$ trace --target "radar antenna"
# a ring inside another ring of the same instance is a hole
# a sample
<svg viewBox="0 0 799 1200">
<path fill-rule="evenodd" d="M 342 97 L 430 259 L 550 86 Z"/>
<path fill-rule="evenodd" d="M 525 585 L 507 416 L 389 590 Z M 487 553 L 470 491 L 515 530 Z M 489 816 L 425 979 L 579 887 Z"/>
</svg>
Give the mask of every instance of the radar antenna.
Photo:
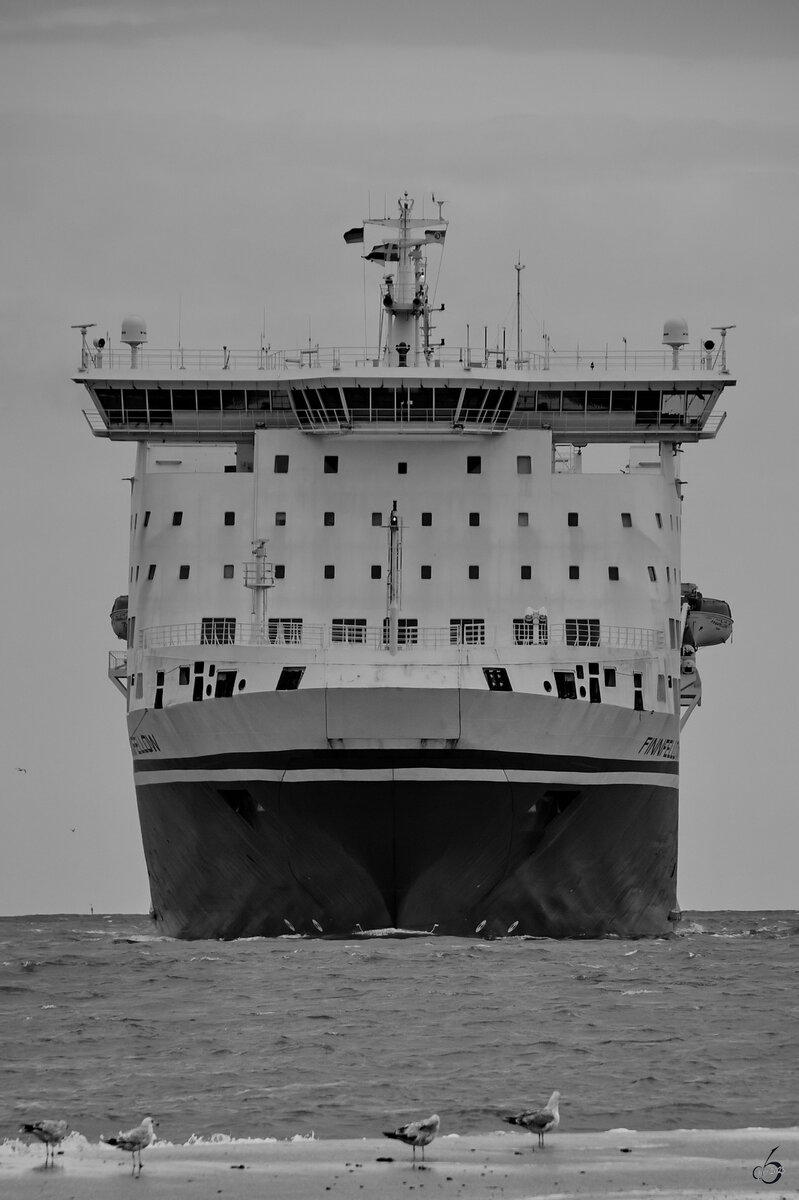
<svg viewBox="0 0 799 1200">
<path fill-rule="evenodd" d="M 726 335 L 728 330 L 736 328 L 736 325 L 732 324 L 726 326 L 710 327 L 715 331 L 719 332 L 721 341 L 720 350 L 720 358 L 721 360 L 720 373 L 725 375 L 729 373 L 726 363 Z"/>
<path fill-rule="evenodd" d="M 92 361 L 92 356 L 88 346 L 86 334 L 89 329 L 95 327 L 97 323 L 80 323 L 71 325 L 71 328 L 80 330 L 82 339 L 81 348 L 81 361 L 80 372 L 88 371 L 89 362 Z"/>
</svg>

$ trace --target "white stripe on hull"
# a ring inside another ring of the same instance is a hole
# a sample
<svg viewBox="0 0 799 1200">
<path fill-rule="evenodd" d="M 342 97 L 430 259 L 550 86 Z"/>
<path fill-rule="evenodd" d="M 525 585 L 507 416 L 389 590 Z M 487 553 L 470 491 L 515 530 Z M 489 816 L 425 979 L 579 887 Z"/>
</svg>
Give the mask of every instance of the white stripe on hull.
<svg viewBox="0 0 799 1200">
<path fill-rule="evenodd" d="M 260 781 L 289 783 L 370 782 L 460 782 L 569 784 L 582 786 L 627 785 L 678 788 L 678 774 L 669 774 L 627 771 L 589 772 L 572 772 L 453 768 L 416 768 L 354 769 L 307 769 L 293 770 L 236 768 L 211 770 L 183 770 L 145 771 L 133 772 L 136 786 L 183 783 L 214 783 Z"/>
</svg>

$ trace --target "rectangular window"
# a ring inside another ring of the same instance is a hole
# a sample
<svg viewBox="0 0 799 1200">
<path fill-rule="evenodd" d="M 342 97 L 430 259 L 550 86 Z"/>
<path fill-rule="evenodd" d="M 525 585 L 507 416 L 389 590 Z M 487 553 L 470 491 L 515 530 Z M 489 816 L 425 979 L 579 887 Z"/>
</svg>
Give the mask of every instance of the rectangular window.
<svg viewBox="0 0 799 1200">
<path fill-rule="evenodd" d="M 513 691 L 510 681 L 507 670 L 501 667 L 485 668 L 484 666 L 483 671 L 489 690 Z"/>
<path fill-rule="evenodd" d="M 596 646 L 600 644 L 600 620 L 595 618 L 567 618 L 564 623 L 565 631 L 565 640 L 567 645 Z"/>
<path fill-rule="evenodd" d="M 517 474 L 523 475 L 527 475 L 531 474 L 531 456 L 527 455 L 521 455 L 516 458 L 517 466 Z"/>
<path fill-rule="evenodd" d="M 569 671 L 555 671 L 554 673 L 558 698 L 564 699 L 576 699 L 577 697 L 575 678 L 574 673 Z"/>
<path fill-rule="evenodd" d="M 333 643 L 365 644 L 366 638 L 366 618 L 333 618 L 332 623 L 332 634 L 331 639 Z"/>
<path fill-rule="evenodd" d="M 421 526 L 432 526 L 433 520 L 431 512 L 423 512 L 421 515 Z"/>
<path fill-rule="evenodd" d="M 285 579 L 285 564 L 274 564 L 274 579 Z"/>
<path fill-rule="evenodd" d="M 225 526 L 235 526 L 235 517 L 236 515 L 234 511 L 225 511 L 224 516 L 224 522 Z"/>
<path fill-rule="evenodd" d="M 677 649 L 677 620 L 673 618 L 669 618 L 669 640 L 671 649 Z"/>
<path fill-rule="evenodd" d="M 619 581 L 619 570 L 618 566 L 608 566 L 608 576 L 609 580 L 614 581 Z"/>
<path fill-rule="evenodd" d="M 432 575 L 432 569 L 431 565 L 427 564 L 422 564 L 420 570 L 420 575 L 421 579 L 426 580 L 431 579 Z"/>
<path fill-rule="evenodd" d="M 548 618 L 546 614 L 535 610 L 528 610 L 524 618 L 513 618 L 513 636 L 514 644 L 521 645 L 548 645 Z"/>
<path fill-rule="evenodd" d="M 642 673 L 633 673 L 633 680 L 634 688 L 638 689 L 642 688 Z"/>
<path fill-rule="evenodd" d="M 475 580 L 479 578 L 479 571 L 480 573 L 479 565 L 471 564 L 468 568 L 468 578 L 471 580 Z"/>
<path fill-rule="evenodd" d="M 407 474 L 408 469 L 408 465 L 406 461 L 401 461 L 397 463 L 398 474 Z"/>
<path fill-rule="evenodd" d="M 150 517 L 150 510 L 144 512 L 143 527 L 147 527 L 149 523 Z"/>
<path fill-rule="evenodd" d="M 381 579 L 382 575 L 382 567 L 378 564 L 373 564 L 371 567 L 371 578 L 377 580 Z"/>
<path fill-rule="evenodd" d="M 532 576 L 532 568 L 531 564 L 522 564 L 520 570 L 522 580 L 531 580 Z"/>
<path fill-rule="evenodd" d="M 173 526 L 178 526 L 182 525 L 183 514 L 181 510 L 173 512 L 172 523 Z"/>
<path fill-rule="evenodd" d="M 337 455 L 324 455 L 324 465 L 323 467 L 324 473 L 338 473 L 339 460 Z"/>
<path fill-rule="evenodd" d="M 657 577 L 656 570 L 653 565 L 648 565 L 648 572 L 650 581 L 656 581 Z"/>
<path fill-rule="evenodd" d="M 632 526 L 631 514 L 628 512 L 621 512 L 621 522 L 623 527 L 628 528 Z"/>
<path fill-rule="evenodd" d="M 147 576 L 148 580 L 153 580 L 155 576 L 156 570 L 156 564 L 150 564 L 148 568 L 148 574 Z"/>
<path fill-rule="evenodd" d="M 568 527 L 577 527 L 579 522 L 579 517 L 577 512 L 568 512 Z"/>
<path fill-rule="evenodd" d="M 196 676 L 194 681 L 192 697 L 193 701 L 202 701 L 203 698 L 204 684 L 202 676 Z"/>
<path fill-rule="evenodd" d="M 286 511 L 279 511 L 275 513 L 275 526 L 286 526 Z"/>
<path fill-rule="evenodd" d="M 289 467 L 289 456 L 285 454 L 276 454 L 274 461 L 274 473 L 288 473 Z"/>
<path fill-rule="evenodd" d="M 469 512 L 469 527 L 476 527 L 480 525 L 480 512 Z"/>
<path fill-rule="evenodd" d="M 398 618 L 397 637 L 398 645 L 418 645 L 418 618 Z M 388 646 L 390 642 L 390 619 L 386 617 L 383 621 L 382 633 L 384 646 Z"/>
<path fill-rule="evenodd" d="M 580 570 L 579 565 L 569 565 L 569 580 L 575 580 L 579 579 L 580 575 Z"/>
<path fill-rule="evenodd" d="M 190 572 L 190 565 L 184 564 L 179 566 L 179 579 L 184 580 L 189 578 Z"/>
<path fill-rule="evenodd" d="M 234 564 L 223 564 L 223 578 L 228 579 L 234 579 Z"/>
<path fill-rule="evenodd" d="M 178 681 L 180 686 L 185 686 L 190 683 L 191 671 L 189 665 L 181 665 L 179 668 L 179 679 Z"/>
<path fill-rule="evenodd" d="M 661 528 L 663 527 L 662 516 L 658 511 L 655 515 L 656 519 L 657 527 Z"/>
<path fill-rule="evenodd" d="M 214 694 L 215 698 L 228 698 L 234 696 L 234 689 L 237 672 L 236 670 L 221 670 L 217 673 Z"/>
<path fill-rule="evenodd" d="M 283 667 L 276 686 L 276 690 L 294 690 L 298 689 L 306 668 L 304 667 Z"/>
<path fill-rule="evenodd" d="M 376 526 L 378 527 L 382 525 L 382 512 L 372 512 L 371 519 L 372 526 Z"/>
<path fill-rule="evenodd" d="M 301 644 L 303 639 L 302 632 L 303 620 L 299 618 L 273 618 L 268 620 L 267 628 L 270 643 L 285 644 Z"/>
<path fill-rule="evenodd" d="M 600 690 L 599 679 L 595 677 L 591 677 L 589 680 L 589 700 L 593 703 L 601 703 L 601 694 Z"/>
<path fill-rule="evenodd" d="M 455 619 L 451 618 L 449 623 L 450 627 L 450 644 L 457 645 L 485 645 L 485 619 L 465 619 L 461 618 Z"/>
<path fill-rule="evenodd" d="M 518 512 L 518 527 L 528 527 L 529 523 L 529 514 L 526 512 Z"/>
<path fill-rule="evenodd" d="M 201 625 L 201 644 L 231 644 L 235 642 L 235 632 L 236 620 L 232 617 L 216 617 L 212 618 L 203 618 Z"/>
<path fill-rule="evenodd" d="M 481 456 L 475 455 L 467 456 L 467 474 L 480 474 L 482 471 L 482 460 Z"/>
<path fill-rule="evenodd" d="M 165 672 L 162 670 L 156 670 L 156 687 L 164 687 L 164 678 Z"/>
<path fill-rule="evenodd" d="M 138 581 L 139 577 L 139 573 L 140 569 L 139 565 L 136 565 L 135 572 L 135 580 Z"/>
<path fill-rule="evenodd" d="M 331 511 L 325 511 L 323 521 L 324 526 L 335 526 L 335 513 Z"/>
<path fill-rule="evenodd" d="M 604 668 L 604 683 L 606 687 L 616 687 L 616 672 L 614 668 Z"/>
<path fill-rule="evenodd" d="M 324 579 L 331 579 L 335 578 L 335 566 L 331 564 L 326 564 L 324 567 Z"/>
</svg>

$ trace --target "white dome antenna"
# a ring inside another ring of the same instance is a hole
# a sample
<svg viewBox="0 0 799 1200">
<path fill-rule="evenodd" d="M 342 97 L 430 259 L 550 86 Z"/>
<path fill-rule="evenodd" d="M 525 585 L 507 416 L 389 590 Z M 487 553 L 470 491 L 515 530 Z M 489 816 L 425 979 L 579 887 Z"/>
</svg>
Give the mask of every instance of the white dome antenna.
<svg viewBox="0 0 799 1200">
<path fill-rule="evenodd" d="M 679 370 L 679 352 L 681 347 L 688 343 L 689 339 L 687 322 L 682 318 L 671 318 L 664 322 L 663 336 L 662 340 L 663 344 L 671 346 L 672 350 L 672 370 Z"/>
<path fill-rule="evenodd" d="M 123 318 L 121 332 L 121 341 L 130 345 L 131 349 L 131 369 L 137 369 L 139 365 L 139 347 L 148 342 L 146 323 L 144 319 L 136 315 Z"/>
</svg>

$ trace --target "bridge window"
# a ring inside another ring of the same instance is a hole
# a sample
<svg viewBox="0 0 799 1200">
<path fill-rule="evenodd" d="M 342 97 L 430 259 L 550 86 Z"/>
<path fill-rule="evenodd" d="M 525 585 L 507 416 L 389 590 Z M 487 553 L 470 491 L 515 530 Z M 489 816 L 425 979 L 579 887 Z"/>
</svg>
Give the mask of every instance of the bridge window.
<svg viewBox="0 0 799 1200">
<path fill-rule="evenodd" d="M 480 525 L 480 512 L 469 512 L 469 527 L 476 527 Z"/>
<path fill-rule="evenodd" d="M 332 623 L 332 643 L 364 644 L 366 640 L 366 618 L 333 618 Z"/>
<path fill-rule="evenodd" d="M 372 512 L 371 516 L 371 520 L 372 526 L 376 526 L 378 527 L 382 525 L 382 512 Z"/>
<path fill-rule="evenodd" d="M 471 564 L 468 568 L 468 578 L 471 580 L 478 579 L 480 572 L 479 565 Z"/>
<path fill-rule="evenodd" d="M 288 473 L 289 467 L 289 456 L 284 454 L 276 454 L 274 461 L 274 473 Z"/>
<path fill-rule="evenodd" d="M 275 513 L 275 526 L 286 526 L 286 511 L 279 511 Z"/>
<path fill-rule="evenodd" d="M 338 473 L 339 460 L 337 455 L 324 455 L 324 473 Z"/>
<path fill-rule="evenodd" d="M 235 634 L 236 620 L 232 617 L 216 617 L 212 618 L 203 618 L 201 624 L 201 644 L 231 644 L 235 642 Z"/>
<path fill-rule="evenodd" d="M 529 514 L 526 512 L 519 512 L 517 518 L 519 527 L 529 527 Z"/>
<path fill-rule="evenodd" d="M 579 565 L 573 564 L 569 566 L 569 580 L 575 580 L 579 579 L 580 575 L 580 570 Z"/>
<path fill-rule="evenodd" d="M 450 618 L 450 643 L 456 645 L 485 644 L 485 619 L 476 619 Z"/>
<path fill-rule="evenodd" d="M 182 580 L 188 579 L 190 574 L 190 565 L 184 564 L 179 566 L 179 579 Z"/>
<path fill-rule="evenodd" d="M 235 521 L 236 515 L 234 511 L 226 511 L 224 515 L 224 522 L 225 526 L 235 526 Z"/>
<path fill-rule="evenodd" d="M 173 512 L 172 523 L 173 526 L 178 526 L 182 525 L 183 516 L 183 512 L 178 511 Z"/>
<path fill-rule="evenodd" d="M 577 527 L 579 523 L 579 516 L 577 512 L 568 512 L 568 520 L 567 522 L 569 527 Z"/>
<path fill-rule="evenodd" d="M 619 581 L 619 566 L 608 566 L 608 576 L 609 580 L 614 581 Z"/>
<path fill-rule="evenodd" d="M 433 522 L 433 517 L 431 512 L 423 512 L 421 515 L 421 526 L 432 526 Z"/>
<path fill-rule="evenodd" d="M 381 579 L 382 575 L 382 569 L 379 564 L 371 565 L 371 578 L 377 580 Z"/>
<path fill-rule="evenodd" d="M 420 570 L 420 575 L 421 579 L 426 580 L 431 579 L 432 575 L 432 569 L 431 565 L 427 564 L 422 564 Z"/>
<path fill-rule="evenodd" d="M 517 456 L 517 474 L 531 474 L 531 456 L 527 455 Z"/>
<path fill-rule="evenodd" d="M 332 564 L 326 564 L 324 567 L 324 579 L 331 579 L 335 578 L 335 566 Z"/>
<path fill-rule="evenodd" d="M 531 564 L 522 564 L 520 570 L 520 576 L 522 580 L 531 580 L 532 576 L 532 568 Z"/>
<path fill-rule="evenodd" d="M 622 527 L 628 528 L 632 527 L 632 523 L 631 514 L 628 512 L 621 512 L 621 521 Z"/>
<path fill-rule="evenodd" d="M 554 673 L 558 698 L 564 699 L 576 699 L 577 697 L 575 678 L 574 673 L 570 671 L 555 671 Z"/>
<path fill-rule="evenodd" d="M 482 471 L 482 460 L 481 456 L 475 455 L 467 456 L 467 474 L 480 474 Z"/>
<path fill-rule="evenodd" d="M 223 564 L 223 579 L 234 579 L 234 564 Z"/>
<path fill-rule="evenodd" d="M 335 513 L 331 511 L 324 512 L 323 522 L 324 526 L 335 526 Z"/>
</svg>

